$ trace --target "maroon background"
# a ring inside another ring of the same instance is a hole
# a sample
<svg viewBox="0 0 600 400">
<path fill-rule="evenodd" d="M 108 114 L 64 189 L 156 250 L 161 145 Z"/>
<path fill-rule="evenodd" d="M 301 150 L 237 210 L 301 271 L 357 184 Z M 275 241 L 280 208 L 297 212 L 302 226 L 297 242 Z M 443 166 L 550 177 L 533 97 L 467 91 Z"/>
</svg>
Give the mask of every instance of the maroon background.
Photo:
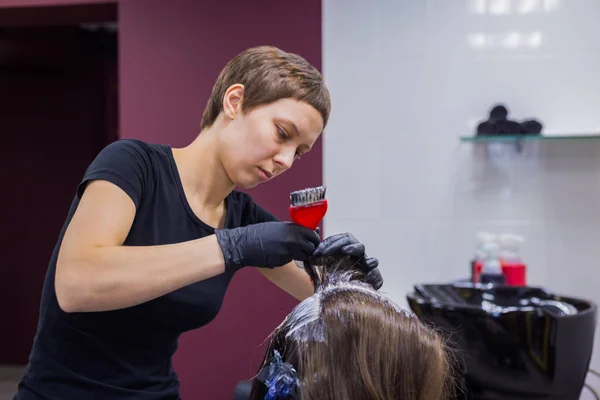
<svg viewBox="0 0 600 400">
<path fill-rule="evenodd" d="M 76 67 L 71 72 L 51 74 L 0 65 L 0 132 L 4 141 L 0 164 L 5 196 L 0 211 L 5 228 L 0 239 L 4 255 L 0 270 L 0 313 L 5 328 L 0 331 L 0 363 L 25 363 L 29 352 L 37 320 L 41 287 L 48 260 L 77 184 L 87 164 L 105 141 L 114 140 L 116 118 L 109 94 L 115 91 L 116 67 L 112 68 L 110 59 L 86 64 L 72 54 L 84 50 L 73 45 L 62 29 L 62 36 L 37 33 L 38 56 L 28 56 L 29 64 L 58 65 L 65 70 L 68 58 Z M 189 0 L 125 0 L 118 2 L 98 1 L 0 0 L 0 26 L 55 24 L 59 21 L 74 22 L 108 18 L 112 5 L 118 7 L 119 35 L 118 88 L 119 136 L 182 146 L 191 141 L 198 132 L 202 112 L 219 71 L 230 58 L 250 46 L 269 44 L 300 54 L 321 69 L 321 2 L 317 0 L 297 2 L 232 0 L 225 2 Z M 252 375 L 262 355 L 262 342 L 296 302 L 253 270 L 245 269 L 233 281 L 220 314 L 210 326 L 183 335 L 175 359 L 175 366 L 182 382 L 182 396 L 188 399 L 229 399 L 236 383 Z M 288 219 L 289 191 L 322 184 L 322 156 L 320 139 L 313 151 L 282 177 L 251 192 L 255 200 L 281 218 Z M 47 6 L 56 4 L 85 4 L 81 7 L 9 8 L 17 6 Z"/>
</svg>

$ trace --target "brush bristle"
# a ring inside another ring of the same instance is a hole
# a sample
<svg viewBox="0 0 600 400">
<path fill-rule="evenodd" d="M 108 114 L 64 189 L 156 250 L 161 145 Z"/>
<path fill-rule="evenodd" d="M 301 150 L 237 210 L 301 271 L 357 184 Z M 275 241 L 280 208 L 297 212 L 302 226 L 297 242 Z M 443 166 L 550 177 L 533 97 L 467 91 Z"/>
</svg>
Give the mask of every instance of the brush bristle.
<svg viewBox="0 0 600 400">
<path fill-rule="evenodd" d="M 290 193 L 290 199 L 293 206 L 299 206 L 306 205 L 320 201 L 325 200 L 326 190 L 326 186 L 318 186 L 320 187 L 308 188 Z"/>
</svg>

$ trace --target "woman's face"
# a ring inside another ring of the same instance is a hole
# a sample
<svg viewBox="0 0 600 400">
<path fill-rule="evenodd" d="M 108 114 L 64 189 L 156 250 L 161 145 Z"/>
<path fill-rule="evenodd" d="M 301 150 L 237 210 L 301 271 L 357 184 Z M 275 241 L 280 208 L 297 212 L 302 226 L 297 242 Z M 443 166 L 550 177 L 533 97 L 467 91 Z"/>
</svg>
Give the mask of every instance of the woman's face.
<svg viewBox="0 0 600 400">
<path fill-rule="evenodd" d="M 313 107 L 306 103 L 291 99 L 282 99 L 273 103 L 256 108 L 246 114 L 241 111 L 241 107 L 224 108 L 225 118 L 229 121 L 222 135 L 222 142 L 226 145 L 222 147 L 221 159 L 228 176 L 236 186 L 245 189 L 252 188 L 277 176 L 290 168 L 294 161 L 310 150 L 320 135 L 323 129 L 323 120 L 320 113 Z"/>
</svg>

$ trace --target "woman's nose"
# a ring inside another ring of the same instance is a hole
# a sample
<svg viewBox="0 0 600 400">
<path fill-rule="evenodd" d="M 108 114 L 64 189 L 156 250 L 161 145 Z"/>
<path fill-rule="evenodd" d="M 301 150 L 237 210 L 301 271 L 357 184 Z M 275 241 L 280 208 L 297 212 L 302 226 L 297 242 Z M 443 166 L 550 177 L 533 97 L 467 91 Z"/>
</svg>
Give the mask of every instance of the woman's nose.
<svg viewBox="0 0 600 400">
<path fill-rule="evenodd" d="M 285 170 L 291 168 L 295 158 L 295 150 L 285 149 L 287 150 L 283 150 L 277 154 L 274 160 L 280 169 Z"/>
</svg>

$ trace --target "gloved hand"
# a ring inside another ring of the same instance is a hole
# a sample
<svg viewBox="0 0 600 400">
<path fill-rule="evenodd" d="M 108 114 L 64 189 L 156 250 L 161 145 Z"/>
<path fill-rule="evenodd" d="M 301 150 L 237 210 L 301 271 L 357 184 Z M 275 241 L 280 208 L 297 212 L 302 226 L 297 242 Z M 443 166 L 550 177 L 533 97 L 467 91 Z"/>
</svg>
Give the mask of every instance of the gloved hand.
<svg viewBox="0 0 600 400">
<path fill-rule="evenodd" d="M 370 283 L 375 289 L 379 289 L 383 285 L 383 280 L 378 268 L 379 261 L 373 257 L 367 257 L 365 253 L 365 246 L 357 240 L 354 236 L 349 233 L 341 233 L 325 238 L 318 246 L 312 256 L 315 258 L 331 256 L 337 255 L 342 256 L 349 256 L 358 259 L 358 264 L 360 268 L 365 275 L 367 283 Z"/>
<path fill-rule="evenodd" d="M 366 274 L 365 277 L 364 282 L 371 285 L 375 290 L 378 290 L 382 287 L 383 283 L 383 279 L 378 267 L 376 267 Z"/>
<path fill-rule="evenodd" d="M 215 231 L 216 237 L 224 256 L 226 269 L 237 270 L 245 266 L 272 268 L 282 266 L 293 260 L 304 261 L 312 254 L 321 241 L 318 234 L 313 230 L 288 222 L 265 222 L 232 229 L 219 229 Z"/>
</svg>

